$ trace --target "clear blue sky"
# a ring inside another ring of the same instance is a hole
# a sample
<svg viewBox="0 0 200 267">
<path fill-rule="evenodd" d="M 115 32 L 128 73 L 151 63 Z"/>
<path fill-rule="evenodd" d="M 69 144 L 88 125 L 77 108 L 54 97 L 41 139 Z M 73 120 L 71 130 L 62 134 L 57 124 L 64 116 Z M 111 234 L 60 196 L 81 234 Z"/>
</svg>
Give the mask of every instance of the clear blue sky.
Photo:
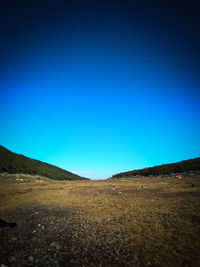
<svg viewBox="0 0 200 267">
<path fill-rule="evenodd" d="M 106 178 L 119 172 L 179 161 L 200 156 L 200 115 L 199 43 L 198 30 L 195 18 L 195 9 L 187 11 L 189 15 L 185 18 L 187 6 L 177 12 L 176 7 L 166 11 L 165 6 L 155 5 L 155 9 L 150 10 L 141 6 L 112 5 L 87 3 L 84 7 L 78 2 L 68 5 L 58 1 L 50 1 L 48 8 L 38 2 L 30 1 L 30 5 L 22 1 L 18 1 L 23 4 L 23 8 L 15 4 L 12 10 L 5 6 L 3 22 L 3 45 L 1 49 L 2 59 L 0 64 L 1 72 L 0 140 L 2 145 L 15 152 L 53 164 L 83 176 L 96 179 Z M 37 5 L 41 5 L 39 11 Z"/>
</svg>

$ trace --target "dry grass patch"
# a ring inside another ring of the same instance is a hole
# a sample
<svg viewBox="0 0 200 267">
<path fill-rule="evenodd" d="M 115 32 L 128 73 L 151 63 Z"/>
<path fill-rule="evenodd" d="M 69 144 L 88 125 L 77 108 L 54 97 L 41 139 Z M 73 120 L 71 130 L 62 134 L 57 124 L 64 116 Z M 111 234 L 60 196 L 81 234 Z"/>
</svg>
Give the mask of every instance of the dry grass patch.
<svg viewBox="0 0 200 267">
<path fill-rule="evenodd" d="M 75 247 L 79 245 L 84 253 L 80 258 L 74 254 L 70 257 L 74 257 L 74 264 L 81 267 L 81 264 L 97 266 L 104 263 L 104 266 L 200 266 L 200 257 L 199 253 L 200 241 L 200 177 L 190 177 L 180 180 L 173 178 L 148 178 L 124 180 L 89 181 L 64 181 L 60 182 L 47 179 L 45 184 L 35 184 L 30 182 L 17 184 L 6 181 L 0 182 L 0 211 L 12 211 L 19 207 L 29 204 L 51 205 L 60 209 L 74 209 L 79 211 L 73 226 L 76 232 L 71 238 Z"/>
</svg>

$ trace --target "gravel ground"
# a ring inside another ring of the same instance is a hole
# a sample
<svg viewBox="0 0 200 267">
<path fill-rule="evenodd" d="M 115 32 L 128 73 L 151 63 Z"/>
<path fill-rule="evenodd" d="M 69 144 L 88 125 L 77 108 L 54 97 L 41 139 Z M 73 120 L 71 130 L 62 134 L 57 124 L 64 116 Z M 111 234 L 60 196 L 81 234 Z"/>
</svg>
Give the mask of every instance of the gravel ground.
<svg viewBox="0 0 200 267">
<path fill-rule="evenodd" d="M 69 210 L 54 207 L 37 205 L 38 206 L 27 206 L 11 212 L 0 212 L 0 218 L 8 222 L 16 222 L 17 226 L 13 228 L 0 228 L 0 266 L 15 266 L 19 267 L 24 266 L 83 266 L 139 266 L 139 256 L 130 252 L 128 248 L 127 239 L 122 237 L 121 233 L 98 232 L 97 228 L 84 222 L 80 222 L 81 211 L 74 209 Z"/>
</svg>

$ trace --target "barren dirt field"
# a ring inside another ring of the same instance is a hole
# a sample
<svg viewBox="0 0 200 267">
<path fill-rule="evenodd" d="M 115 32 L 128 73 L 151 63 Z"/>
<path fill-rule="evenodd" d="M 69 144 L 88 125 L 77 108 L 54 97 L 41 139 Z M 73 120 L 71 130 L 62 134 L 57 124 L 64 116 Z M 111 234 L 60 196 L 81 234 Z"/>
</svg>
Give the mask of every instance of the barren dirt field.
<svg viewBox="0 0 200 267">
<path fill-rule="evenodd" d="M 172 178 L 138 178 L 126 180 L 80 181 L 56 181 L 45 178 L 45 183 L 36 183 L 29 178 L 17 184 L 15 180 L 11 181 L 7 178 L 1 178 L 0 185 L 0 219 L 9 222 L 16 222 L 16 227 L 8 227 L 0 228 L 0 266 L 96 266 L 200 266 L 200 177 L 187 177 L 182 179 Z"/>
</svg>

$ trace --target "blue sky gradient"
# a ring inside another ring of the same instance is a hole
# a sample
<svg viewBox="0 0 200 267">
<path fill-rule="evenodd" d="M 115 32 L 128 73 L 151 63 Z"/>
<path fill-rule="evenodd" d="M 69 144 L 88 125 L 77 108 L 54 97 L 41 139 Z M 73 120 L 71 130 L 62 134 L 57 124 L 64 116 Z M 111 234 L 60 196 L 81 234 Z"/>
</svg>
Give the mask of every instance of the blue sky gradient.
<svg viewBox="0 0 200 267">
<path fill-rule="evenodd" d="M 6 24 L 6 16 L 3 20 L 10 34 L 5 34 L 4 43 L 2 48 L 1 77 L 0 137 L 2 145 L 15 152 L 53 164 L 83 176 L 95 179 L 108 178 L 115 173 L 198 157 L 200 149 L 200 117 L 199 58 L 197 30 L 192 25 L 196 23 L 193 9 L 186 20 L 183 11 L 176 12 L 176 6 L 167 12 L 165 5 L 155 5 L 150 12 L 148 7 L 119 5 L 93 4 L 88 1 L 84 10 L 81 3 L 67 5 L 62 2 L 50 1 L 50 7 L 46 10 L 39 2 L 31 8 L 22 2 L 25 8 L 20 11 L 21 21 Z M 16 3 L 10 15 L 15 15 L 19 8 Z M 40 5 L 40 15 L 33 12 L 39 9 L 37 5 Z M 16 30 L 19 36 L 14 44 Z M 29 12 L 31 16 L 21 16 Z M 131 8 L 135 16 L 130 12 Z"/>
</svg>

